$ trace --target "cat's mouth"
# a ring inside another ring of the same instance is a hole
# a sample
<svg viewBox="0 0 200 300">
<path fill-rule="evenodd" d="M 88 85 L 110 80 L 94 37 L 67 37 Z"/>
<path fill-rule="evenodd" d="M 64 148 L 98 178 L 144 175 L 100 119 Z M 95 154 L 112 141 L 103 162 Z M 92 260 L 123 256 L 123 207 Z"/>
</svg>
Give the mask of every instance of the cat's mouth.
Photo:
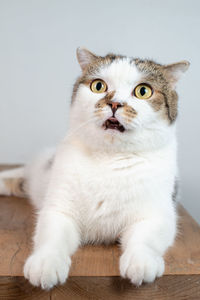
<svg viewBox="0 0 200 300">
<path fill-rule="evenodd" d="M 111 117 L 107 119 L 103 124 L 103 126 L 105 130 L 110 129 L 117 130 L 121 132 L 124 132 L 125 130 L 124 126 L 114 117 Z"/>
</svg>

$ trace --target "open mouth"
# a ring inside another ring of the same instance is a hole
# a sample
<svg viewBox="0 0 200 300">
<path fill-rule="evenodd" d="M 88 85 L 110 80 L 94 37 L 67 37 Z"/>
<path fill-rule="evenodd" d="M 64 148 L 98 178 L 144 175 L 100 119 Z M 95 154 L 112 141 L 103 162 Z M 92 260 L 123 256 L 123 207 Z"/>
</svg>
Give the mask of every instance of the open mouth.
<svg viewBox="0 0 200 300">
<path fill-rule="evenodd" d="M 110 129 L 117 130 L 121 132 L 124 132 L 125 130 L 124 126 L 114 117 L 110 117 L 110 118 L 106 120 L 103 124 L 103 126 L 105 130 Z"/>
</svg>

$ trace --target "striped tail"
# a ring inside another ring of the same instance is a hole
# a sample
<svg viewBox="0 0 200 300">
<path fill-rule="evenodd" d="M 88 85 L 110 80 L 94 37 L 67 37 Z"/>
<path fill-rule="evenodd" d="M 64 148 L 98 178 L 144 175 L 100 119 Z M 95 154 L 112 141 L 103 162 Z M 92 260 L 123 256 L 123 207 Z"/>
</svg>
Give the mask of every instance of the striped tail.
<svg viewBox="0 0 200 300">
<path fill-rule="evenodd" d="M 24 167 L 20 167 L 18 168 L 1 171 L 0 172 L 0 195 L 10 196 L 25 197 L 27 196 L 26 189 L 25 179 L 24 172 L 25 168 Z"/>
</svg>

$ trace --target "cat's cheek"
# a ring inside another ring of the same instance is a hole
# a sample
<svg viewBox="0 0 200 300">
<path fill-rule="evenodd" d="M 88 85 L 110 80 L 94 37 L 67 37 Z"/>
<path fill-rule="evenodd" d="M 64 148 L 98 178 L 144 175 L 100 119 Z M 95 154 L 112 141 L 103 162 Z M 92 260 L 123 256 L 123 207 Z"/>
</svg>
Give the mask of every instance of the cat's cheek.
<svg viewBox="0 0 200 300">
<path fill-rule="evenodd" d="M 95 103 L 100 100 L 103 96 L 101 96 L 106 94 L 101 94 L 93 93 L 88 87 L 83 85 L 84 86 L 80 87 L 77 93 L 75 100 L 78 104 L 79 105 L 84 106 L 86 108 L 89 106 L 87 105 L 91 105 L 92 109 L 93 108 Z"/>
<path fill-rule="evenodd" d="M 71 117 L 72 119 L 73 115 L 76 120 L 78 115 L 79 117 L 80 123 L 86 121 L 88 121 L 94 119 L 101 119 L 100 115 L 96 115 L 95 113 L 96 107 L 95 109 L 95 105 L 102 97 L 102 95 L 93 93 L 87 88 L 86 87 L 81 89 L 80 90 L 77 94 L 77 96 L 75 100 L 73 105 L 73 109 L 71 109 Z"/>
</svg>

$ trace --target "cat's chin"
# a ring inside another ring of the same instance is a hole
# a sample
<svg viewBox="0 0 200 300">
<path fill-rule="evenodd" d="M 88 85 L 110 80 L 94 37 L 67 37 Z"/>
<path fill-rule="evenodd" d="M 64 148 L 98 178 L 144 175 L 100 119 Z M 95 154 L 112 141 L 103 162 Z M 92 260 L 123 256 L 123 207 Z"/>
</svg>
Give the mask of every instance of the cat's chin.
<svg viewBox="0 0 200 300">
<path fill-rule="evenodd" d="M 118 118 L 112 117 L 109 118 L 104 122 L 102 126 L 104 129 L 105 130 L 109 129 L 114 130 L 121 132 L 121 133 L 125 131 L 125 127 L 116 119 Z"/>
</svg>

